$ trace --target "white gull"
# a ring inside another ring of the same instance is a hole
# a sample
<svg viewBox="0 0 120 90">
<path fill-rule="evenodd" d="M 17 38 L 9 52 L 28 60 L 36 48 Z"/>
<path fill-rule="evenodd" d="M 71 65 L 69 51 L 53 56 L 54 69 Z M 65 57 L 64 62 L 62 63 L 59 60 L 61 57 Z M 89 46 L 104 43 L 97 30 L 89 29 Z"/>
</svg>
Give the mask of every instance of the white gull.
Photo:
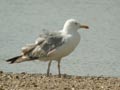
<svg viewBox="0 0 120 90">
<path fill-rule="evenodd" d="M 62 58 L 68 55 L 75 49 L 78 44 L 80 40 L 80 34 L 78 33 L 78 29 L 83 28 L 88 29 L 89 27 L 85 25 L 81 25 L 79 22 L 74 19 L 70 19 L 66 21 L 63 27 L 63 29 L 57 32 L 47 32 L 43 34 L 41 34 L 35 42 L 36 43 L 26 45 L 26 46 L 22 48 L 22 54 L 19 56 L 14 57 L 7 60 L 5 61 L 12 63 L 10 64 L 14 63 L 18 63 L 26 61 L 36 60 L 45 61 L 49 61 L 48 66 L 47 72 L 47 76 L 49 76 L 50 68 L 52 60 L 56 60 L 58 63 L 58 69 L 59 77 L 61 76 L 60 69 L 60 62 Z"/>
</svg>

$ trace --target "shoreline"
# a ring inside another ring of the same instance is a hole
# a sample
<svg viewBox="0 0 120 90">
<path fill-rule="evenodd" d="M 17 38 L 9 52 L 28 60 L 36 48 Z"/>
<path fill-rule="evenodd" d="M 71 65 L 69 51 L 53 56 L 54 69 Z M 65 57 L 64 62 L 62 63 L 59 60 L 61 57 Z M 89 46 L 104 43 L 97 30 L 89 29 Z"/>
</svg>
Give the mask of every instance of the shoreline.
<svg viewBox="0 0 120 90">
<path fill-rule="evenodd" d="M 25 72 L 19 73 L 15 73 L 9 72 L 11 73 L 0 71 L 0 90 L 120 90 L 120 77 L 112 77 L 96 76 L 76 76 L 64 74 L 63 74 L 60 79 L 57 75 L 50 75 L 50 77 L 47 77 L 46 74 L 40 74 L 36 73 L 34 74 L 30 74 Z"/>
</svg>

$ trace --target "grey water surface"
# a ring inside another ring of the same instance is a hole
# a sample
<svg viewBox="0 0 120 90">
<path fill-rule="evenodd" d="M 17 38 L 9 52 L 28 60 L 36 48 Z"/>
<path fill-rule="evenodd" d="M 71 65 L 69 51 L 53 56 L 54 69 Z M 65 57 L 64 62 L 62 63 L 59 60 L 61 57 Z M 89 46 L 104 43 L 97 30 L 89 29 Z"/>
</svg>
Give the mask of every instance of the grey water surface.
<svg viewBox="0 0 120 90">
<path fill-rule="evenodd" d="M 73 75 L 91 75 L 98 76 L 102 75 L 107 76 L 115 76 L 120 77 L 120 0 L 0 0 L 0 70 L 2 70 L 6 72 L 16 72 L 21 73 L 19 72 L 40 73 L 46 73 L 47 66 L 47 62 L 41 62 L 37 61 L 20 63 L 21 64 L 12 64 L 12 65 L 5 62 L 6 59 L 13 57 L 20 54 L 20 51 L 21 47 L 28 43 L 33 43 L 34 41 L 38 36 L 44 29 L 51 31 L 58 31 L 58 30 L 62 29 L 64 23 L 67 19 L 74 18 L 81 22 L 81 24 L 85 24 L 89 26 L 91 28 L 88 30 L 78 30 L 81 35 L 81 39 L 80 43 L 74 52 L 70 55 L 64 58 L 63 59 L 61 63 L 61 72 Z M 54 62 L 52 64 L 51 71 L 53 74 L 57 74 L 57 64 L 58 63 Z"/>
</svg>

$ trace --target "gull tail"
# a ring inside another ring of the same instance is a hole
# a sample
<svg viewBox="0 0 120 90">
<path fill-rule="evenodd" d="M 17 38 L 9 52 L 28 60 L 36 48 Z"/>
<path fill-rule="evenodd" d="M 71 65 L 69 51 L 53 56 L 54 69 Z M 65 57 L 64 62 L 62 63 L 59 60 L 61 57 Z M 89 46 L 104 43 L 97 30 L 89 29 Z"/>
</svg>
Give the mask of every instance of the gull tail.
<svg viewBox="0 0 120 90">
<path fill-rule="evenodd" d="M 23 62 L 26 61 L 34 60 L 35 59 L 39 59 L 36 57 L 29 56 L 32 51 L 32 49 L 33 51 L 36 46 L 36 44 L 29 44 L 31 45 L 26 45 L 26 46 L 22 48 L 22 54 L 18 56 L 11 58 L 5 61 L 7 62 L 11 63 L 10 64 Z"/>
<path fill-rule="evenodd" d="M 26 56 L 19 55 L 21 56 L 18 56 L 11 58 L 7 60 L 6 61 L 6 62 L 10 62 L 10 64 L 23 62 L 28 60 L 30 59 Z"/>
</svg>

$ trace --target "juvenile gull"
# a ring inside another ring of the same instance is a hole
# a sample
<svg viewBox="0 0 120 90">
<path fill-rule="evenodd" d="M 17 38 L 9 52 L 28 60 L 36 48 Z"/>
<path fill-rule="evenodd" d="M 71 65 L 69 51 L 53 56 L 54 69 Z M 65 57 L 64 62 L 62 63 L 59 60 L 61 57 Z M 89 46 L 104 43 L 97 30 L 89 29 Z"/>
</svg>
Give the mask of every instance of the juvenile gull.
<svg viewBox="0 0 120 90">
<path fill-rule="evenodd" d="M 14 63 L 18 63 L 26 61 L 36 60 L 45 61 L 49 61 L 48 66 L 47 72 L 47 76 L 49 76 L 50 68 L 52 60 L 56 60 L 58 63 L 58 69 L 59 77 L 61 76 L 60 69 L 60 62 L 62 58 L 68 55 L 75 49 L 78 44 L 80 40 L 80 34 L 78 33 L 78 29 L 83 28 L 88 29 L 89 27 L 85 25 L 81 25 L 79 22 L 74 19 L 70 19 L 66 21 L 63 27 L 63 29 L 57 32 L 47 32 L 43 34 L 41 34 L 35 42 L 36 43 L 26 45 L 26 46 L 22 48 L 22 54 L 19 56 L 17 56 L 7 60 L 5 61 L 12 63 L 10 64 Z"/>
</svg>

